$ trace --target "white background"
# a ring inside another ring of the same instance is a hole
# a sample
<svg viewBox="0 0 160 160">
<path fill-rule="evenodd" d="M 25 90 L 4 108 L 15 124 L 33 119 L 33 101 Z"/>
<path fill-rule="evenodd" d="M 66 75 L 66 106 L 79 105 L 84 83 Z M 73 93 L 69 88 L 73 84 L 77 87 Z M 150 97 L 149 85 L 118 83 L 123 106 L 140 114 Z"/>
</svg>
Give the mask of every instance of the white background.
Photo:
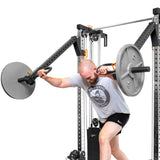
<svg viewBox="0 0 160 160">
<path fill-rule="evenodd" d="M 123 0 L 119 1 L 113 0 L 83 0 L 79 1 L 73 0 L 60 0 L 56 1 L 50 0 L 13 0 L 0 0 L 0 7 L 0 73 L 7 63 L 18 61 L 25 63 L 33 70 L 43 62 L 72 36 L 77 35 L 76 24 L 91 25 L 94 27 L 99 27 L 124 22 L 153 17 L 152 9 L 160 6 L 159 0 L 133 0 L 135 1 Z M 0 93 L 0 160 L 51 160 L 56 159 L 63 160 L 73 149 L 77 149 L 77 100 L 75 88 L 61 89 L 52 87 L 39 78 L 36 81 L 36 88 L 32 96 L 24 100 L 15 100 L 7 96 L 1 86 Z M 152 97 L 152 73 L 146 73 L 144 86 L 140 94 L 136 97 L 125 97 L 131 112 L 131 118 L 120 136 L 120 145 L 123 151 L 126 153 L 130 160 L 146 160 L 151 159 L 151 133 Z M 103 31 L 108 34 L 108 47 L 103 50 L 103 63 L 111 62 L 115 62 L 118 51 L 125 44 L 134 43 L 145 28 L 149 22 L 144 22 Z M 52 64 L 53 70 L 49 75 L 57 77 L 66 77 L 75 74 L 77 70 L 77 58 L 72 46 L 57 60 Z M 145 65 L 152 65 L 152 56 L 151 41 L 149 39 L 141 50 Z"/>
</svg>

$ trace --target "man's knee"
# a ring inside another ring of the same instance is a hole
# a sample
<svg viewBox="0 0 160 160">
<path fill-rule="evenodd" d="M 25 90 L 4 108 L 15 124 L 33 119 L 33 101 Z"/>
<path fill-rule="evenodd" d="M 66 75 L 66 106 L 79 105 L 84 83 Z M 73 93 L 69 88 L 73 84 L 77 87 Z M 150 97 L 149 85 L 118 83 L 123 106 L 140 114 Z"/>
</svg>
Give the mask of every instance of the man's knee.
<svg viewBox="0 0 160 160">
<path fill-rule="evenodd" d="M 110 142 L 110 138 L 108 136 L 101 134 L 99 134 L 99 141 L 100 145 L 102 145 Z"/>
</svg>

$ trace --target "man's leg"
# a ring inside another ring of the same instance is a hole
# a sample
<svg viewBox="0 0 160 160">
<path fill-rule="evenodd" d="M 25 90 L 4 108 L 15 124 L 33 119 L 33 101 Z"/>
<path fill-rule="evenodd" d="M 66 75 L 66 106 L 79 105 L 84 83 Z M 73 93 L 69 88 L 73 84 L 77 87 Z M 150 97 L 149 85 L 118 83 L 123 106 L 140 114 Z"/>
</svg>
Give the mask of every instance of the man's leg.
<svg viewBox="0 0 160 160">
<path fill-rule="evenodd" d="M 116 136 L 110 141 L 111 151 L 112 155 L 118 160 L 128 160 L 128 159 L 124 153 L 120 150 L 119 145 L 119 136 L 118 135 Z"/>
<path fill-rule="evenodd" d="M 122 127 L 118 124 L 114 122 L 108 121 L 108 123 L 107 121 L 101 130 L 100 134 L 99 135 L 100 154 L 100 160 L 110 160 L 111 158 L 111 147 L 110 143 L 112 139 L 116 136 L 119 131 L 121 131 Z M 112 145 L 114 146 L 114 140 Z"/>
</svg>

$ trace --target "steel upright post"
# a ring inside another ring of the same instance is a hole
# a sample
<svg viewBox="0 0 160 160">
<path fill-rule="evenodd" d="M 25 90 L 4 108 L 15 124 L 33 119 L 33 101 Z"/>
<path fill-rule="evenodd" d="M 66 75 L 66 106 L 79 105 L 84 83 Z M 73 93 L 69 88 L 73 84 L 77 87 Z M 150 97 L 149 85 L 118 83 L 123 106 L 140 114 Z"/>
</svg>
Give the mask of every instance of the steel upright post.
<svg viewBox="0 0 160 160">
<path fill-rule="evenodd" d="M 153 52 L 153 79 L 152 83 L 153 89 L 153 126 L 153 131 L 152 152 L 152 160 L 160 160 L 160 23 L 159 25 L 160 21 L 160 8 L 156 8 L 153 10 L 154 18 L 153 20 L 155 24 L 155 29 L 151 36 L 152 40 Z"/>
</svg>

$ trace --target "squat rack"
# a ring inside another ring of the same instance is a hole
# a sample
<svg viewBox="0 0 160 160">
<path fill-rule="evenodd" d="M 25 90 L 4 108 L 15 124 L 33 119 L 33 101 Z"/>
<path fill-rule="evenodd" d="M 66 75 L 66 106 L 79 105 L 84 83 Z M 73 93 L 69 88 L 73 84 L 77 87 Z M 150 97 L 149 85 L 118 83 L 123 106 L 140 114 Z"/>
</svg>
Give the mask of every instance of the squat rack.
<svg viewBox="0 0 160 160">
<path fill-rule="evenodd" d="M 152 160 L 160 160 L 160 8 L 154 8 L 153 11 L 154 17 L 145 19 L 139 20 L 123 23 L 101 27 L 96 28 L 92 29 L 88 27 L 86 27 L 82 25 L 77 25 L 78 32 L 78 36 L 80 39 L 80 44 L 81 50 L 85 51 L 86 38 L 89 37 L 90 45 L 91 56 L 90 59 L 92 59 L 93 42 L 98 40 L 98 44 L 101 44 L 101 38 L 104 38 L 104 45 L 106 48 L 107 44 L 107 34 L 103 33 L 102 29 L 110 28 L 136 23 L 147 21 L 151 21 L 137 40 L 134 44 L 139 49 L 141 49 L 144 44 L 149 37 L 151 36 L 152 45 L 153 49 L 153 57 L 152 61 L 153 67 L 152 69 L 153 73 L 152 90 L 153 88 L 152 105 L 152 111 L 153 109 L 152 116 L 153 131 L 152 138 Z M 72 160 L 99 160 L 99 152 L 97 155 L 98 150 L 96 149 L 100 149 L 98 147 L 92 148 L 87 147 L 89 148 L 82 147 L 81 139 L 82 133 L 82 121 L 86 121 L 86 117 L 82 117 L 85 119 L 82 119 L 81 111 L 85 108 L 86 108 L 86 104 L 82 103 L 83 99 L 82 94 L 84 94 L 82 90 L 78 87 L 78 151 L 80 155 L 79 157 Z M 92 114 L 93 115 L 90 105 L 89 107 L 89 116 L 89 121 L 91 126 L 87 130 L 91 129 L 91 132 L 88 132 L 88 137 L 90 133 L 94 136 L 99 133 L 98 120 L 93 118 Z M 83 58 L 84 60 L 84 57 L 78 57 L 78 65 Z M 100 48 L 98 51 L 98 55 L 100 56 Z M 96 140 L 93 142 L 98 141 L 97 137 L 96 136 Z M 96 146 L 98 144 L 96 143 L 92 143 Z M 67 158 L 72 159 L 72 156 Z M 89 138 L 89 136 L 88 139 L 89 143 L 90 143 Z M 85 154 L 88 153 L 87 155 Z"/>
<path fill-rule="evenodd" d="M 52 69 L 48 67 L 59 57 L 73 44 L 76 53 L 78 57 L 78 65 L 87 53 L 86 46 L 86 40 L 89 36 L 90 50 L 91 54 L 90 59 L 92 59 L 93 43 L 98 41 L 98 57 L 100 59 L 101 43 L 101 39 L 104 38 L 104 47 L 108 46 L 107 45 L 107 34 L 103 33 L 102 29 L 116 27 L 145 21 L 152 20 L 148 25 L 134 44 L 139 51 L 150 36 L 151 36 L 153 51 L 153 69 L 153 79 L 152 83 L 153 91 L 153 116 L 153 133 L 152 156 L 152 160 L 160 160 L 160 8 L 154 8 L 153 11 L 154 17 L 140 20 L 102 27 L 97 28 L 93 29 L 82 25 L 77 25 L 78 32 L 78 36 L 73 36 L 62 46 L 43 63 L 32 72 L 26 72 L 31 70 L 29 67 L 22 63 L 17 62 L 8 64 L 2 72 L 1 76 L 1 80 L 2 86 L 6 93 L 11 97 L 17 99 L 23 99 L 29 97 L 33 93 L 35 86 L 35 80 L 38 76 L 37 71 L 43 68 L 48 70 L 47 73 Z M 79 87 L 78 89 L 78 117 L 78 149 L 71 153 L 68 159 L 73 160 L 99 160 L 99 149 L 98 136 L 100 129 L 98 125 L 98 119 L 93 119 L 91 107 L 89 107 L 89 128 L 87 128 L 87 134 L 83 133 L 84 138 L 82 137 L 82 130 L 86 131 L 85 127 L 81 126 L 86 124 L 81 122 L 86 120 L 86 110 L 85 112 L 86 105 L 83 100 L 83 92 Z M 101 64 L 99 59 L 97 65 Z M 87 147 L 83 145 L 87 142 Z M 88 140 L 84 140 L 86 136 Z M 83 109 L 83 114 L 81 113 Z M 82 138 L 83 138 L 83 144 L 82 142 Z"/>
</svg>

